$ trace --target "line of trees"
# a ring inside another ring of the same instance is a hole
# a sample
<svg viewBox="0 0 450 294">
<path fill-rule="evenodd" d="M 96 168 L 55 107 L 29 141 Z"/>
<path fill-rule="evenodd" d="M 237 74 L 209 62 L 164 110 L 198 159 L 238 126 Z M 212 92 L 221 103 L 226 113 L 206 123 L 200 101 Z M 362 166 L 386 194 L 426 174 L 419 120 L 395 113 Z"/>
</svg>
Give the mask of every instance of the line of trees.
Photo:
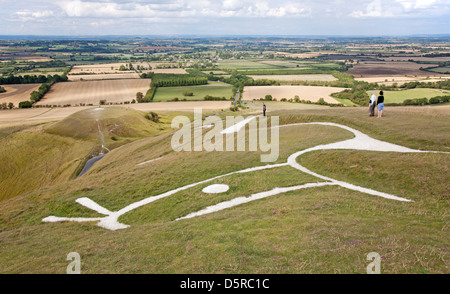
<svg viewBox="0 0 450 294">
<path fill-rule="evenodd" d="M 153 101 L 154 96 L 158 87 L 173 87 L 182 86 L 205 85 L 208 83 L 208 78 L 201 76 L 196 72 L 187 74 L 156 74 L 152 72 L 140 74 L 140 78 L 148 78 L 152 79 L 149 90 L 147 91 L 145 95 L 139 92 L 136 95 L 136 102 L 141 103 L 149 102 Z"/>
<path fill-rule="evenodd" d="M 49 91 L 51 87 L 54 83 L 43 83 L 38 89 L 38 91 L 35 91 L 31 92 L 30 97 L 30 99 L 33 104 L 41 100 L 44 95 Z"/>
<path fill-rule="evenodd" d="M 155 94 L 156 92 L 157 87 L 151 83 L 150 86 L 149 91 L 148 89 L 146 93 L 144 96 L 142 92 L 137 92 L 136 97 L 136 101 L 139 103 L 143 103 L 152 102 Z"/>
<path fill-rule="evenodd" d="M 157 87 L 169 87 L 184 86 L 201 85 L 205 85 L 208 83 L 208 79 L 205 77 L 182 77 L 178 78 L 178 77 L 174 78 L 170 77 L 168 78 L 164 78 L 154 79 L 151 83 Z"/>
<path fill-rule="evenodd" d="M 11 102 L 10 102 L 7 104 L 6 102 L 2 102 L 4 103 L 0 104 L 0 110 L 12 109 L 14 108 L 14 104 Z"/>
<path fill-rule="evenodd" d="M 42 99 L 45 94 L 49 91 L 53 84 L 57 83 L 58 82 L 67 81 L 67 77 L 65 74 L 61 76 L 57 75 L 51 76 L 53 77 L 48 80 L 48 82 L 41 84 L 37 91 L 34 91 L 30 93 L 30 101 L 23 101 L 19 103 L 18 107 L 21 108 L 31 108 L 34 104 Z"/>
<path fill-rule="evenodd" d="M 6 77 L 0 77 L 0 84 L 21 84 L 40 83 L 63 82 L 68 80 L 67 76 L 64 74 L 60 75 L 56 74 L 52 76 L 53 75 L 33 75 L 15 76 L 11 74 L 12 75 L 10 75 Z"/>
</svg>

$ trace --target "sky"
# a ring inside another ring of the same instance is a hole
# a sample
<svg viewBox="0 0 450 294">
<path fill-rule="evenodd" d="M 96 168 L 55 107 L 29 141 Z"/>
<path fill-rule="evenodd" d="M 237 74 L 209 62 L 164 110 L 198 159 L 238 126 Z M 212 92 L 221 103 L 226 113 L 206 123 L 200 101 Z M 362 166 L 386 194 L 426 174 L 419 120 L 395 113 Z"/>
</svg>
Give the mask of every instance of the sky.
<svg viewBox="0 0 450 294">
<path fill-rule="evenodd" d="M 389 36 L 425 34 L 450 34 L 450 0 L 272 0 L 249 1 L 245 0 L 66 0 L 0 0 L 0 35 L 163 35 L 295 35 L 342 35 Z"/>
</svg>

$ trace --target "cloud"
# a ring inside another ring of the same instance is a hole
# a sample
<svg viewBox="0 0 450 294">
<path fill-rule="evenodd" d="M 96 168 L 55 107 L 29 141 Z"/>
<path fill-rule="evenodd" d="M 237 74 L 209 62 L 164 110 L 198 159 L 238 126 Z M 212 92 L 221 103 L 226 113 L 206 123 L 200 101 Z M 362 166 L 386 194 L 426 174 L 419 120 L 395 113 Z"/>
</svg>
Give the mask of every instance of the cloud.
<svg viewBox="0 0 450 294">
<path fill-rule="evenodd" d="M 384 17 L 390 17 L 394 16 L 391 10 L 384 10 L 382 7 L 381 0 L 373 0 L 375 1 L 369 3 L 366 8 L 366 11 L 364 12 L 360 10 L 356 10 L 351 12 L 349 16 L 354 18 L 373 17 L 377 18 Z"/>
<path fill-rule="evenodd" d="M 24 0 L 18 1 L 0 0 L 0 26 L 12 34 L 38 31 L 82 34 L 89 34 L 95 32 L 99 34 L 143 34 L 151 32 L 157 34 L 199 34 L 203 33 L 218 34 L 327 34 L 334 32 L 341 34 L 372 34 L 373 32 L 391 34 L 401 32 L 417 33 L 419 28 L 422 33 L 428 31 L 432 33 L 448 33 L 450 6 L 449 0 L 279 0 L 108 0 Z M 15 22 L 23 22 L 23 29 L 19 31 Z M 394 27 L 401 22 L 401 27 Z"/>
<path fill-rule="evenodd" d="M 295 2 L 288 2 L 283 4 L 264 2 L 258 2 L 246 0 L 225 0 L 221 2 L 200 0 L 188 1 L 180 0 L 167 3 L 149 3 L 137 1 L 114 2 L 106 1 L 101 2 L 97 1 L 66 0 L 57 2 L 59 6 L 68 17 L 94 17 L 109 18 L 113 17 L 130 18 L 144 18 L 156 16 L 173 18 L 202 16 L 211 17 L 272 17 L 305 16 L 310 10 Z"/>
<path fill-rule="evenodd" d="M 240 0 L 226 0 L 222 2 L 223 9 L 228 10 L 238 10 L 243 8 L 244 6 L 244 2 Z"/>
<path fill-rule="evenodd" d="M 393 1 L 379 0 L 375 0 L 369 3 L 368 3 L 365 9 L 353 10 L 349 15 L 350 17 L 357 18 L 361 18 L 365 17 L 372 18 L 382 18 L 399 17 L 403 18 L 412 17 L 430 17 L 448 14 L 449 8 L 447 2 L 440 0 L 397 0 Z"/>
<path fill-rule="evenodd" d="M 50 10 L 45 10 L 47 11 L 18 11 L 14 14 L 15 18 L 19 19 L 21 21 L 27 21 L 40 19 L 49 17 L 54 15 L 54 12 Z"/>
</svg>

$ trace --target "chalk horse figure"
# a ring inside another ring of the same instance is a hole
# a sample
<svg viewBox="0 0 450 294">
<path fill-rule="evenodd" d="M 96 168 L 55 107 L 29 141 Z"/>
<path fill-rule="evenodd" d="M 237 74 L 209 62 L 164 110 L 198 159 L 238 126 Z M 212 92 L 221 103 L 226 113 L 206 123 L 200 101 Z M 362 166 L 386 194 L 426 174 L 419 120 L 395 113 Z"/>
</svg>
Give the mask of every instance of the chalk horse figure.
<svg viewBox="0 0 450 294">
<path fill-rule="evenodd" d="M 103 215 L 102 217 L 89 218 L 79 217 L 64 217 L 50 216 L 43 219 L 44 222 L 60 222 L 64 221 L 81 222 L 97 222 L 97 225 L 106 229 L 113 230 L 124 229 L 130 226 L 117 221 L 119 217 L 135 209 L 172 195 L 181 191 L 225 177 L 234 174 L 238 174 L 274 168 L 284 166 L 289 166 L 325 181 L 323 182 L 310 183 L 297 186 L 275 188 L 271 190 L 237 198 L 210 206 L 174 220 L 179 221 L 200 216 L 260 199 L 287 192 L 308 188 L 333 185 L 338 186 L 357 191 L 367 194 L 397 201 L 410 202 L 411 200 L 386 193 L 373 190 L 330 178 L 313 172 L 299 164 L 296 160 L 299 156 L 311 151 L 322 150 L 337 150 L 342 149 L 387 152 L 418 153 L 448 153 L 450 152 L 428 151 L 416 150 L 382 141 L 374 139 L 366 135 L 359 131 L 344 125 L 326 122 L 315 122 L 311 123 L 300 123 L 276 126 L 280 128 L 304 125 L 321 125 L 337 127 L 353 132 L 354 138 L 334 143 L 320 145 L 296 152 L 289 156 L 286 163 L 259 166 L 241 170 L 221 175 L 174 189 L 161 194 L 149 197 L 131 204 L 117 211 L 111 211 L 101 206 L 90 199 L 85 197 L 77 199 L 76 202 Z"/>
</svg>

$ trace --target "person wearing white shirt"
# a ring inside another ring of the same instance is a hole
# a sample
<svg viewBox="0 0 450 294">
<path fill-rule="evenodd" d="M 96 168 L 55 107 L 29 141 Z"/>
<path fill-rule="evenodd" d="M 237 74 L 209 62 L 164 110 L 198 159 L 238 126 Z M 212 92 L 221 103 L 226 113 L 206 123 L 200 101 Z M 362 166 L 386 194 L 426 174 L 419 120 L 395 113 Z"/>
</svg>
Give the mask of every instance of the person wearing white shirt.
<svg viewBox="0 0 450 294">
<path fill-rule="evenodd" d="M 369 110 L 370 115 L 368 115 L 372 117 L 374 116 L 374 112 L 376 101 L 376 96 L 373 91 L 370 99 Z"/>
</svg>

